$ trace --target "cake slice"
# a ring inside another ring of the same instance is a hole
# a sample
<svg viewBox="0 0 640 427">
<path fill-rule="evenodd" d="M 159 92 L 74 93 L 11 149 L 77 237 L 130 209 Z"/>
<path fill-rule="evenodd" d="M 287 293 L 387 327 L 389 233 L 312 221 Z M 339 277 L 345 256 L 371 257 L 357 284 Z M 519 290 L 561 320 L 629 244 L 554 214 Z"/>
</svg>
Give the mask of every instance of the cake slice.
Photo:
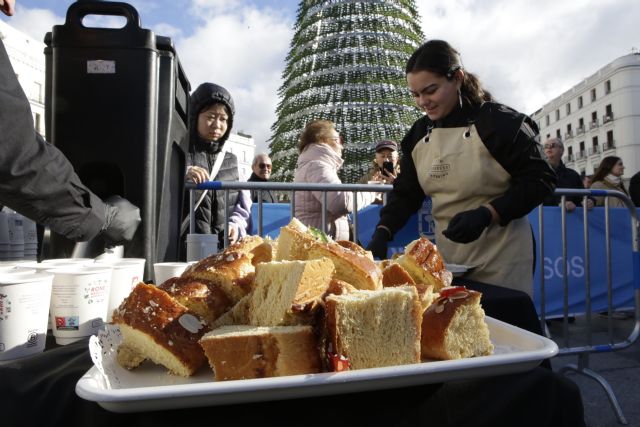
<svg viewBox="0 0 640 427">
<path fill-rule="evenodd" d="M 492 354 L 494 348 L 491 342 L 488 327 L 485 321 L 485 314 L 480 304 L 481 293 L 461 287 L 453 287 L 440 290 L 440 296 L 424 313 L 422 317 L 421 352 L 423 358 L 441 359 L 445 360 L 487 355 Z"/>
<path fill-rule="evenodd" d="M 234 304 L 251 291 L 255 272 L 255 268 L 252 262 L 252 257 L 244 252 L 225 250 L 227 251 L 212 255 L 204 259 L 193 265 L 180 276 L 196 279 L 200 279 L 212 282 L 222 290 L 230 299 Z"/>
<path fill-rule="evenodd" d="M 197 314 L 209 325 L 226 312 L 233 306 L 231 298 L 215 283 L 211 281 L 203 279 L 198 279 L 191 277 L 173 277 L 158 286 L 158 288 L 163 290 L 173 297 L 180 303 Z"/>
<path fill-rule="evenodd" d="M 411 286 L 401 286 L 374 291 L 360 290 L 340 295 L 329 295 L 325 301 L 326 316 L 325 321 L 327 337 L 327 357 L 348 361 L 349 369 L 359 369 L 416 363 L 420 363 L 420 346 L 421 308 L 416 288 Z"/>
<path fill-rule="evenodd" d="M 306 260 L 308 250 L 312 244 L 317 241 L 317 237 L 310 232 L 310 229 L 294 217 L 288 224 L 280 229 L 280 233 L 277 240 L 276 261 L 291 260 Z"/>
<path fill-rule="evenodd" d="M 441 288 L 449 286 L 452 281 L 452 274 L 446 268 L 442 257 L 437 248 L 430 240 L 423 236 L 407 245 L 403 254 L 397 258 L 396 262 L 404 268 L 416 283 L 432 284 L 436 292 Z"/>
<path fill-rule="evenodd" d="M 205 332 L 204 323 L 197 315 L 159 288 L 140 282 L 113 313 L 112 322 L 120 327 L 123 337 L 123 344 L 118 359 L 123 366 L 130 369 L 147 359 L 164 366 L 173 374 L 187 377 L 192 375 L 207 361 L 198 342 Z"/>
<path fill-rule="evenodd" d="M 315 373 L 320 372 L 320 359 L 314 335 L 310 326 L 294 326 L 258 327 L 246 326 L 226 326 L 213 330 L 202 337 L 200 343 L 215 375 L 216 381 L 258 378 Z"/>
<path fill-rule="evenodd" d="M 292 323 L 290 316 L 306 305 L 318 302 L 328 286 L 334 271 L 333 263 L 328 259 L 324 258 L 315 260 L 301 261 L 285 261 L 265 263 L 261 263 L 256 266 L 254 290 L 248 297 L 246 304 L 247 323 L 256 326 L 277 326 Z"/>
<path fill-rule="evenodd" d="M 365 254 L 359 251 L 355 251 L 344 246 L 334 243 L 324 243 L 316 242 L 308 249 L 308 259 L 329 258 L 333 263 L 335 267 L 334 278 L 344 281 L 359 289 L 375 290 L 383 287 L 381 282 L 382 276 L 381 271 L 372 259 Z"/>
</svg>

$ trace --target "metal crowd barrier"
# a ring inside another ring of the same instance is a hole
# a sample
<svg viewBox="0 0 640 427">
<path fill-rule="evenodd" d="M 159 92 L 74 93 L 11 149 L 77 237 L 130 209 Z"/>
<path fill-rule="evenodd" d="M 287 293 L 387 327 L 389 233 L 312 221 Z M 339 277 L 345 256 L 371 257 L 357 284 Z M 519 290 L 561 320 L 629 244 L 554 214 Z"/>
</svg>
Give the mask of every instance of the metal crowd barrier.
<svg viewBox="0 0 640 427">
<path fill-rule="evenodd" d="M 559 342 L 559 357 L 576 355 L 579 363 L 566 365 L 558 371 L 563 374 L 573 372 L 583 375 L 594 380 L 603 387 L 620 423 L 628 424 L 610 384 L 600 374 L 589 368 L 589 356 L 594 353 L 602 353 L 618 351 L 629 347 L 637 340 L 640 333 L 640 276 L 639 223 L 636 208 L 628 197 L 620 191 L 598 190 L 557 189 L 555 193 L 561 196 L 562 272 L 564 310 L 562 318 L 562 342 Z M 604 213 L 605 223 L 605 241 L 607 288 L 607 327 L 606 342 L 593 343 L 593 323 L 591 305 L 590 253 L 589 236 L 589 209 L 582 209 L 583 219 L 585 274 L 584 288 L 585 302 L 586 344 L 574 346 L 570 343 L 568 301 L 569 293 L 566 215 L 565 203 L 567 196 L 582 196 L 582 205 L 586 206 L 587 196 L 605 197 Z M 611 197 L 621 199 L 630 213 L 632 236 L 632 252 L 635 313 L 635 325 L 626 339 L 616 340 L 613 333 L 612 272 L 609 203 Z M 539 235 L 537 240 L 541 298 L 540 304 L 542 330 L 547 330 L 545 312 L 544 235 L 543 209 L 539 209 L 538 218 Z"/>
<path fill-rule="evenodd" d="M 193 190 L 211 190 L 224 191 L 225 206 L 229 204 L 229 190 L 256 190 L 258 194 L 258 234 L 263 236 L 263 212 L 262 191 L 290 191 L 291 216 L 295 217 L 295 191 L 320 191 L 324 194 L 321 201 L 322 211 L 322 228 L 323 232 L 328 232 L 327 215 L 327 193 L 339 191 L 353 193 L 353 203 L 352 212 L 358 212 L 357 192 L 370 192 L 383 193 L 383 203 L 386 202 L 386 192 L 392 191 L 393 185 L 375 184 L 346 184 L 300 183 L 262 182 L 209 181 L 199 184 L 187 183 L 186 188 L 190 195 L 190 233 L 195 233 L 194 214 L 195 199 Z M 224 239 L 224 247 L 228 246 L 228 219 L 227 214 L 225 210 Z M 352 220 L 355 240 L 357 235 L 358 225 L 357 215 L 353 215 Z"/>
<path fill-rule="evenodd" d="M 613 390 L 610 385 L 601 375 L 589 368 L 589 356 L 594 353 L 613 352 L 627 348 L 634 344 L 640 334 L 640 226 L 635 206 L 625 194 L 617 191 L 598 190 L 557 189 L 554 193 L 561 196 L 562 257 L 564 296 L 563 339 L 559 344 L 559 357 L 576 355 L 579 363 L 565 365 L 559 372 L 563 374 L 570 372 L 581 374 L 593 379 L 603 387 L 620 423 L 628 424 Z M 608 301 L 608 319 L 607 342 L 592 343 L 591 284 L 589 262 L 589 209 L 583 209 L 584 236 L 585 276 L 584 286 L 586 302 L 585 314 L 586 320 L 586 345 L 571 346 L 569 334 L 568 289 L 566 217 L 567 212 L 565 208 L 566 196 L 582 196 L 584 207 L 588 196 L 605 197 L 605 234 Z M 612 276 L 609 208 L 609 200 L 611 196 L 623 200 L 630 214 L 632 234 L 632 250 L 635 314 L 635 322 L 632 332 L 624 339 L 616 341 L 613 335 Z M 349 184 L 278 183 L 274 182 L 224 182 L 212 181 L 196 185 L 187 182 L 186 189 L 190 190 L 190 233 L 194 232 L 193 212 L 194 208 L 194 190 L 211 190 L 224 191 L 225 204 L 229 202 L 229 190 L 256 190 L 258 194 L 258 234 L 263 235 L 262 219 L 263 215 L 262 191 L 289 191 L 291 195 L 291 216 L 295 214 L 295 191 L 319 191 L 323 192 L 322 205 L 322 229 L 327 232 L 327 192 L 338 191 L 353 191 L 353 213 L 358 211 L 356 192 L 382 192 L 386 203 L 386 193 L 392 189 L 391 185 Z M 545 310 L 544 243 L 545 239 L 543 224 L 544 209 L 539 209 L 538 219 L 539 223 L 537 241 L 541 297 L 540 306 L 542 331 L 547 331 Z M 224 245 L 228 246 L 228 218 L 225 216 Z M 353 215 L 354 239 L 356 238 L 358 226 L 357 215 Z"/>
</svg>

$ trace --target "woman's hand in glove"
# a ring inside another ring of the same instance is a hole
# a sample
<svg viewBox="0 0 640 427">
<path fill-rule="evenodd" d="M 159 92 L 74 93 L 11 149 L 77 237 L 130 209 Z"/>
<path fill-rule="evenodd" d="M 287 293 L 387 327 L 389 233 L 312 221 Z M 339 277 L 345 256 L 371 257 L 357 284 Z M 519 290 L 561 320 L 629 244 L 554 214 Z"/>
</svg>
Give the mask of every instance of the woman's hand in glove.
<svg viewBox="0 0 640 427">
<path fill-rule="evenodd" d="M 388 231 L 384 228 L 376 228 L 371 240 L 366 249 L 372 252 L 374 258 L 381 259 L 387 259 L 388 242 L 390 239 L 390 235 Z"/>
<path fill-rule="evenodd" d="M 461 212 L 453 216 L 447 229 L 442 232 L 443 235 L 454 242 L 463 243 L 468 243 L 476 240 L 491 223 L 493 218 L 490 209 L 482 205 L 481 207 L 471 210 Z"/>
</svg>

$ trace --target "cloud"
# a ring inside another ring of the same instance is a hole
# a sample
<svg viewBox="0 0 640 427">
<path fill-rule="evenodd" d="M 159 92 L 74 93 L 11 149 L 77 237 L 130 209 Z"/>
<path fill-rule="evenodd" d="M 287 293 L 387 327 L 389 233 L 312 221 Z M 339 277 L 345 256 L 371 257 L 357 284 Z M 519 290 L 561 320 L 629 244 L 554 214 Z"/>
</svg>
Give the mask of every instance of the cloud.
<svg viewBox="0 0 640 427">
<path fill-rule="evenodd" d="M 187 37 L 175 40 L 182 64 L 194 90 L 200 83 L 208 81 L 217 83 L 230 90 L 236 105 L 236 116 L 234 120 L 234 130 L 249 133 L 254 137 L 258 151 L 265 151 L 268 147 L 266 142 L 271 135 L 270 127 L 275 121 L 275 111 L 278 101 L 277 92 L 282 82 L 281 77 L 293 32 L 293 22 L 280 12 L 270 9 L 259 10 L 221 2 L 198 0 L 198 4 L 208 3 L 201 11 L 202 16 L 210 16 Z M 211 13 L 212 10 L 225 13 Z"/>
<path fill-rule="evenodd" d="M 422 16 L 423 30 L 427 38 L 443 38 L 460 51 L 466 69 L 475 73 L 498 100 L 524 112 L 530 114 L 618 57 L 629 53 L 633 43 L 638 43 L 635 20 L 640 16 L 640 3 L 634 0 L 579 0 L 568 2 L 546 0 L 531 2 L 525 0 L 491 1 L 436 0 L 432 2 L 419 2 L 419 10 Z"/>
<path fill-rule="evenodd" d="M 64 17 L 59 16 L 47 9 L 29 9 L 20 7 L 8 23 L 13 27 L 39 41 L 43 42 L 46 33 L 52 31 L 52 27 L 55 25 L 59 25 L 64 23 Z"/>
</svg>

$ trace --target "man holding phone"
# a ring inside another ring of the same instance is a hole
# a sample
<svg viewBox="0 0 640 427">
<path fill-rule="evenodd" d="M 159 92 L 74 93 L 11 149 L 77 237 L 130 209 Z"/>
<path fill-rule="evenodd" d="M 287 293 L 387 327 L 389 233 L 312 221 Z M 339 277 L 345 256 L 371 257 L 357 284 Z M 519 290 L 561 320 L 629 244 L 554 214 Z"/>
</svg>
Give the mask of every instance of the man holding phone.
<svg viewBox="0 0 640 427">
<path fill-rule="evenodd" d="M 399 172 L 398 152 L 397 142 L 390 140 L 382 140 L 377 143 L 375 147 L 375 158 L 371 169 L 359 181 L 359 183 L 367 183 L 374 181 L 384 184 L 393 184 Z"/>
</svg>

